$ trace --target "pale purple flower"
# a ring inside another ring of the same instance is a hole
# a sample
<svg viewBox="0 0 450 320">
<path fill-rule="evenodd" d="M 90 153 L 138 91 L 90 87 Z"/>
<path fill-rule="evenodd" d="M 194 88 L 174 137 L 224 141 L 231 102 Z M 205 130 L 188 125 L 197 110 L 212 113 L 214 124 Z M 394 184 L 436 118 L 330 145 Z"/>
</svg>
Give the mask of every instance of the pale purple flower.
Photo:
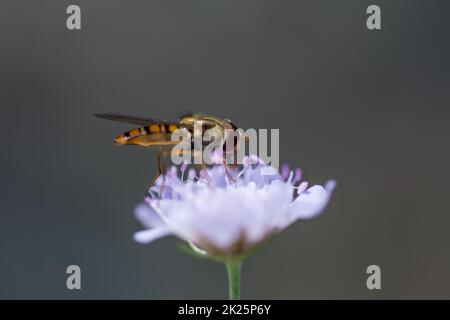
<svg viewBox="0 0 450 320">
<path fill-rule="evenodd" d="M 145 202 L 137 206 L 135 210 L 136 217 L 146 229 L 135 233 L 134 238 L 137 242 L 147 243 L 167 235 L 174 235 L 214 256 L 231 256 L 244 254 L 254 247 L 280 232 L 299 219 L 308 219 L 319 215 L 328 203 L 335 185 L 333 180 L 328 181 L 324 186 L 316 185 L 309 187 L 307 182 L 301 182 L 301 173 L 299 169 L 292 171 L 285 165 L 280 173 L 257 158 L 257 164 L 253 165 L 246 161 L 240 170 L 233 171 L 219 164 L 203 170 L 198 177 L 193 169 L 186 171 L 186 165 L 182 166 L 180 173 L 176 167 L 172 167 L 165 176 L 158 178 L 155 185 L 150 190 Z"/>
</svg>

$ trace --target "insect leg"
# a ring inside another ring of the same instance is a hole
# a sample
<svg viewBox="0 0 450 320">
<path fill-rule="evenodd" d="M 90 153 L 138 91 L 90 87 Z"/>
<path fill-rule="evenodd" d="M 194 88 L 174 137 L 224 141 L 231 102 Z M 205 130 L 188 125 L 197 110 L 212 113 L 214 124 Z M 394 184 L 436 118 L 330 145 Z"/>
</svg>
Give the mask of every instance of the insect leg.
<svg viewBox="0 0 450 320">
<path fill-rule="evenodd" d="M 165 156 L 167 152 L 166 148 L 162 149 L 161 149 L 158 154 L 158 165 L 159 171 L 163 178 L 162 183 L 160 187 L 160 197 L 161 199 L 164 190 L 166 177 L 166 169 L 165 164 L 162 160 L 161 162 L 161 155 L 163 152 Z"/>
<path fill-rule="evenodd" d="M 155 176 L 151 181 L 147 189 L 145 196 L 147 196 L 150 190 L 156 182 L 156 181 L 161 174 L 162 174 L 161 163 L 161 150 L 158 150 L 157 156 L 157 160 L 158 172 Z"/>
<path fill-rule="evenodd" d="M 228 179 L 233 183 L 237 182 L 236 181 L 236 180 L 230 173 L 228 169 L 229 168 L 235 168 L 236 166 L 236 164 L 229 164 L 228 165 L 227 160 L 225 155 L 223 158 L 223 164 L 225 173 Z"/>
<path fill-rule="evenodd" d="M 199 152 L 201 157 L 202 156 L 202 152 L 194 149 L 195 150 L 192 150 L 194 162 L 194 168 L 196 173 L 196 177 L 201 178 L 201 172 L 202 170 L 207 168 L 203 158 L 200 159 L 202 159 L 201 163 L 195 163 L 195 159 L 199 156 Z"/>
</svg>

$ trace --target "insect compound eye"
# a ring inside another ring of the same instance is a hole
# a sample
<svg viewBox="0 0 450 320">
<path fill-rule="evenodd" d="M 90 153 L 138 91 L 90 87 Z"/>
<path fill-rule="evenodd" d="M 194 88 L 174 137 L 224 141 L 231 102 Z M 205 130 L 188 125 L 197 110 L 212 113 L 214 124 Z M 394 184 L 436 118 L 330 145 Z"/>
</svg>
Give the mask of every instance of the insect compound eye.
<svg viewBox="0 0 450 320">
<path fill-rule="evenodd" d="M 224 128 L 227 129 L 231 129 L 236 130 L 237 128 L 232 122 L 232 121 L 228 119 L 224 119 Z"/>
</svg>

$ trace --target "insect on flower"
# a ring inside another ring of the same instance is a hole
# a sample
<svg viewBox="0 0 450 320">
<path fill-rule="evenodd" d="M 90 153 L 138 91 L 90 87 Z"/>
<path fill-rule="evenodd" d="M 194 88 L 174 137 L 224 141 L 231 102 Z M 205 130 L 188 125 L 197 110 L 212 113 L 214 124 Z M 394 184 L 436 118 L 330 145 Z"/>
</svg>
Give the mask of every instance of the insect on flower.
<svg viewBox="0 0 450 320">
<path fill-rule="evenodd" d="M 301 180 L 301 169 L 291 170 L 284 166 L 280 172 L 255 155 L 245 156 L 241 166 L 232 162 L 232 170 L 228 171 L 229 142 L 231 142 L 233 151 L 238 148 L 241 136 L 229 135 L 229 128 L 245 136 L 231 121 L 204 115 L 189 115 L 181 118 L 180 122 L 169 122 L 112 114 L 95 114 L 100 118 L 137 124 L 141 126 L 126 132 L 115 139 L 117 145 L 136 145 L 146 147 L 158 146 L 158 173 L 151 183 L 146 193 L 145 201 L 136 208 L 135 215 L 145 229 L 135 233 L 134 238 L 137 242 L 148 243 L 165 236 L 172 235 L 186 242 L 193 253 L 200 256 L 224 262 L 228 271 L 230 299 L 240 299 L 240 270 L 242 262 L 251 252 L 298 220 L 312 218 L 321 213 L 328 203 L 336 184 L 332 179 L 323 185 L 314 185 L 308 188 L 308 183 Z M 173 166 L 168 169 L 162 164 L 161 157 L 172 153 L 179 141 L 172 138 L 179 129 L 190 133 L 194 140 L 189 140 L 190 150 L 197 151 L 196 147 L 199 124 L 202 139 L 210 129 L 224 142 L 220 149 L 211 150 L 213 165 L 209 167 L 202 166 L 188 169 L 188 162 L 183 162 L 180 168 Z"/>
</svg>

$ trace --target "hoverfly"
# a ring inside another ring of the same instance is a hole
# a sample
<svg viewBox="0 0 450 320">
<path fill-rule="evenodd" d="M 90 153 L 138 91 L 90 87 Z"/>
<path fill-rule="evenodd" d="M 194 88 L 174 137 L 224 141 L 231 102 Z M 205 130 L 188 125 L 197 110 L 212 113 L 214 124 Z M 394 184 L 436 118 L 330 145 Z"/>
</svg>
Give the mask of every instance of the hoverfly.
<svg viewBox="0 0 450 320">
<path fill-rule="evenodd" d="M 161 158 L 170 154 L 173 147 L 180 141 L 172 141 L 172 134 L 179 129 L 187 130 L 192 138 L 191 145 L 191 150 L 194 150 L 194 128 L 201 125 L 202 131 L 202 135 L 208 130 L 213 130 L 217 134 L 221 135 L 224 142 L 228 141 L 226 134 L 227 130 L 232 130 L 238 134 L 233 137 L 233 151 L 237 148 L 240 137 L 246 138 L 233 122 L 227 119 L 221 119 L 215 116 L 199 114 L 189 114 L 181 117 L 179 121 L 174 121 L 170 122 L 147 118 L 138 117 L 109 113 L 96 113 L 95 116 L 104 119 L 139 125 L 139 127 L 130 130 L 116 137 L 114 141 L 115 145 L 135 145 L 145 147 L 158 147 L 157 157 L 158 173 L 152 180 L 147 191 L 153 186 L 159 176 L 165 173 L 166 168 Z M 234 166 L 234 164 L 227 164 L 223 156 L 225 166 Z M 224 143 L 222 152 L 226 151 Z M 225 167 L 228 176 L 232 179 L 228 172 Z"/>
</svg>

